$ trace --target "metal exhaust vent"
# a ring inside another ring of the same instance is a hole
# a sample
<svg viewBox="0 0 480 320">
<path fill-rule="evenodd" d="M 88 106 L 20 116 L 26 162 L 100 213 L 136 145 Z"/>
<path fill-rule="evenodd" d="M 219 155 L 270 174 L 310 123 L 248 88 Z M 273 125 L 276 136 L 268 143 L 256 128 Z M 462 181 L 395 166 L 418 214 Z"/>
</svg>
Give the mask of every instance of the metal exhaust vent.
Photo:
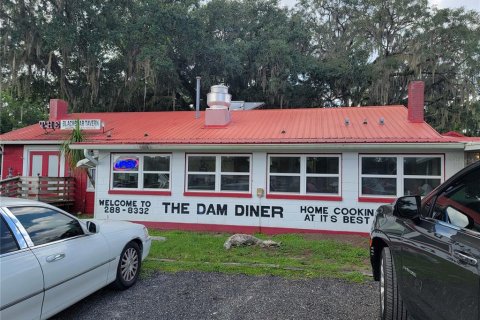
<svg viewBox="0 0 480 320">
<path fill-rule="evenodd" d="M 216 85 L 211 87 L 211 92 L 207 94 L 207 105 L 212 109 L 227 109 L 230 107 L 231 103 L 231 96 L 228 92 L 228 87 L 224 85 Z"/>
</svg>

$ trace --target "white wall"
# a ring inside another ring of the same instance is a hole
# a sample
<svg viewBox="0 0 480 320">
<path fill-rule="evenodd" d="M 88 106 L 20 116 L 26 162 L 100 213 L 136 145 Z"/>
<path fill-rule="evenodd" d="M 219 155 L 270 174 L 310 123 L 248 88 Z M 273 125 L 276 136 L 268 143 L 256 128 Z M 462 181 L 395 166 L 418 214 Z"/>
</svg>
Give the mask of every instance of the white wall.
<svg viewBox="0 0 480 320">
<path fill-rule="evenodd" d="M 370 152 L 363 152 L 347 151 L 343 152 L 323 150 L 317 153 L 328 153 L 341 154 L 341 201 L 268 199 L 264 197 L 258 198 L 256 192 L 257 188 L 267 189 L 267 153 L 276 153 L 273 149 L 272 152 L 252 152 L 252 171 L 251 178 L 252 198 L 210 197 L 184 196 L 185 152 L 173 151 L 171 161 L 171 196 L 153 195 L 116 195 L 108 193 L 110 180 L 110 153 L 104 151 L 100 153 L 97 174 L 95 202 L 95 217 L 118 220 L 226 225 L 239 226 L 256 226 L 278 228 L 291 228 L 365 233 L 369 231 L 375 209 L 383 203 L 359 202 L 359 154 L 365 154 Z M 431 153 L 445 155 L 444 180 L 465 166 L 463 151 L 454 152 L 450 151 L 439 150 Z M 235 206 L 250 206 L 265 206 L 269 217 L 241 216 L 235 215 Z M 222 208 L 227 207 L 227 215 L 205 214 L 198 214 L 197 208 L 211 205 L 216 208 L 219 204 Z M 172 204 L 176 205 L 183 204 L 184 210 L 172 210 Z M 277 212 L 282 211 L 282 215 L 278 214 L 272 217 L 272 207 L 276 207 Z M 134 214 L 135 207 L 140 211 L 148 212 L 148 214 Z M 120 204 L 122 200 L 131 201 L 130 206 Z M 398 154 L 415 154 L 407 150 L 403 150 Z M 308 210 L 316 210 L 320 212 L 310 214 Z M 294 154 L 301 154 L 295 150 Z M 378 154 L 378 150 L 371 153 Z"/>
</svg>

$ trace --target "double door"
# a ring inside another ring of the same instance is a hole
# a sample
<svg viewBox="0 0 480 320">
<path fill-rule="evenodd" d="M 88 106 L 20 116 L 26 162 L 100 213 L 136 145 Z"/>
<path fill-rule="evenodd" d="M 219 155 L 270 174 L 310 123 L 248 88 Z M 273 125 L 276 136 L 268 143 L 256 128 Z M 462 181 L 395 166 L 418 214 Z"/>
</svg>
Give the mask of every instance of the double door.
<svg viewBox="0 0 480 320">
<path fill-rule="evenodd" d="M 38 176 L 47 177 L 60 177 L 60 151 L 31 151 L 29 154 L 29 161 L 30 165 L 29 168 L 28 175 L 34 177 Z"/>
</svg>

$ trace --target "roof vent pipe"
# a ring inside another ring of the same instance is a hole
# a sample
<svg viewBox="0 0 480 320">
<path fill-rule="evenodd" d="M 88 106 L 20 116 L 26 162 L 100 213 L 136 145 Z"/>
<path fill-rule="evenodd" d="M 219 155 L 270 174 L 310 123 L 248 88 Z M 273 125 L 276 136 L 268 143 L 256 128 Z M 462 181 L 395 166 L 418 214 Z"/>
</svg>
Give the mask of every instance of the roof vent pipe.
<svg viewBox="0 0 480 320">
<path fill-rule="evenodd" d="M 195 119 L 198 119 L 200 116 L 200 110 L 199 112 L 200 104 L 200 82 L 201 78 L 202 77 L 198 76 L 196 78 L 196 104 Z"/>
</svg>

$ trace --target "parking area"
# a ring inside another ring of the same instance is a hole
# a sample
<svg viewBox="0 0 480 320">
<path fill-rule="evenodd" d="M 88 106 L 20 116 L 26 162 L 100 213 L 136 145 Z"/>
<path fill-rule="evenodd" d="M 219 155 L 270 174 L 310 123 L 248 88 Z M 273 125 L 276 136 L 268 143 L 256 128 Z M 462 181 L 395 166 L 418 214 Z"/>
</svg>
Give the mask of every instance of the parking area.
<svg viewBox="0 0 480 320">
<path fill-rule="evenodd" d="M 367 283 L 359 284 L 333 279 L 304 279 L 298 280 L 275 277 L 260 277 L 214 273 L 188 272 L 178 273 L 158 273 L 140 281 L 133 287 L 126 291 L 114 291 L 108 288 L 99 291 L 52 318 L 57 320 L 62 319 L 213 319 L 315 319 L 334 320 L 363 319 L 367 320 L 378 319 L 379 301 L 376 293 L 378 283 L 371 281 Z"/>
</svg>

